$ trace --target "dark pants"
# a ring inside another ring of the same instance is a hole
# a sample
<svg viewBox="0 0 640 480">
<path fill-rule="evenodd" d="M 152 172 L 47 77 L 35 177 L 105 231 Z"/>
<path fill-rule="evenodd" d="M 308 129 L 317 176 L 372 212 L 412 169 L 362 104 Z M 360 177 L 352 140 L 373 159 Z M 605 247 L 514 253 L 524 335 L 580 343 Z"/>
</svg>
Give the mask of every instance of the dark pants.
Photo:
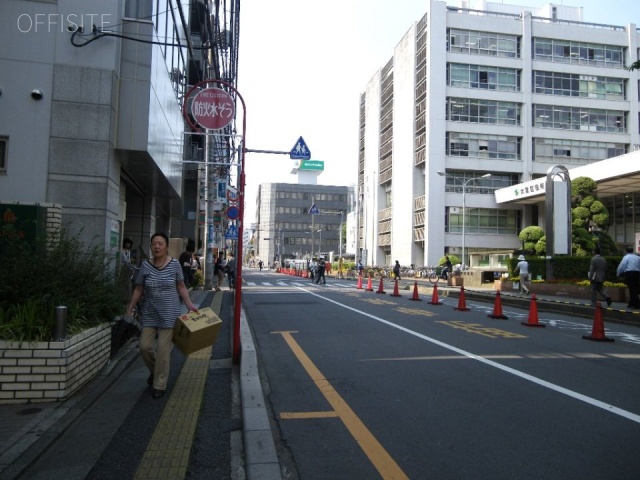
<svg viewBox="0 0 640 480">
<path fill-rule="evenodd" d="M 326 283 L 325 278 L 325 272 L 324 268 L 319 268 L 316 277 L 315 283 L 317 284 L 321 283 L 320 282 L 321 279 L 324 285 Z"/>
<path fill-rule="evenodd" d="M 640 271 L 629 271 L 625 273 L 625 282 L 629 290 L 629 302 L 628 307 L 635 308 L 640 308 L 640 300 L 638 296 L 638 290 L 640 278 Z"/>
</svg>

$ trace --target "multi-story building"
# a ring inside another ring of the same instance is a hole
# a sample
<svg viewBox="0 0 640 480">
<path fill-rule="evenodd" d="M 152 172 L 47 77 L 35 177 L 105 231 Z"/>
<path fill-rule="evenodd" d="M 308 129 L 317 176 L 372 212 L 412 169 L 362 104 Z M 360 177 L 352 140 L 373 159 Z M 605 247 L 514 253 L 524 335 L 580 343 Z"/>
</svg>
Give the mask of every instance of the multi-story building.
<svg viewBox="0 0 640 480">
<path fill-rule="evenodd" d="M 257 199 L 257 209 L 256 230 L 254 236 L 254 252 L 255 258 L 269 264 L 288 258 L 308 259 L 323 254 L 328 260 L 332 255 L 336 260 L 340 253 L 345 253 L 340 244 L 341 239 L 344 245 L 346 238 L 341 234 L 350 210 L 350 189 L 346 186 L 331 186 L 311 184 L 265 183 L 259 185 Z"/>
<path fill-rule="evenodd" d="M 496 203 L 494 191 L 544 176 L 553 165 L 564 165 L 569 169 L 626 153 L 640 146 L 638 87 L 638 72 L 624 69 L 637 58 L 640 36 L 634 24 L 619 26 L 584 23 L 582 8 L 549 4 L 539 9 L 486 2 L 477 10 L 447 6 L 445 2 L 430 0 L 424 17 L 412 26 L 398 44 L 390 61 L 373 76 L 361 97 L 358 178 L 358 249 L 369 264 L 389 264 L 398 259 L 402 264 L 435 265 L 446 252 L 463 256 L 465 265 L 486 266 L 521 247 L 517 235 L 526 225 L 544 225 L 545 211 L 537 204 Z"/>
<path fill-rule="evenodd" d="M 5 46 L 0 53 L 0 199 L 5 202 L 58 204 L 62 207 L 62 222 L 73 231 L 82 232 L 83 238 L 116 250 L 124 235 L 145 248 L 153 231 L 164 231 L 173 237 L 193 236 L 195 217 L 188 228 L 183 228 L 182 221 L 188 210 L 194 210 L 198 192 L 192 180 L 189 190 L 193 198 L 188 208 L 182 207 L 185 194 L 183 160 L 191 156 L 185 152 L 182 104 L 189 83 L 215 75 L 235 74 L 236 50 L 229 54 L 229 42 L 237 42 L 236 36 L 219 28 L 218 15 L 223 18 L 217 2 L 180 0 L 50 1 L 3 0 L 0 4 L 0 43 Z M 217 55 L 216 51 L 225 48 L 224 56 Z"/>
</svg>

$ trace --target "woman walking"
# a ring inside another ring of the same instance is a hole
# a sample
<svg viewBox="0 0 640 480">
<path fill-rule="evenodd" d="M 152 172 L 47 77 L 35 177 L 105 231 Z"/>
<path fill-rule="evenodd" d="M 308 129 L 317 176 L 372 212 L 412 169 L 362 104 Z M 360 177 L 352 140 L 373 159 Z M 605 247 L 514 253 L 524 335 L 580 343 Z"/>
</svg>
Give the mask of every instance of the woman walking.
<svg viewBox="0 0 640 480">
<path fill-rule="evenodd" d="M 163 233 L 156 233 L 151 238 L 151 258 L 143 262 L 134 280 L 135 287 L 126 314 L 131 316 L 135 307 L 144 293 L 144 304 L 141 314 L 142 330 L 140 340 L 140 349 L 142 358 L 150 372 L 147 383 L 153 387 L 153 398 L 161 398 L 166 390 L 170 367 L 170 359 L 173 329 L 177 318 L 180 314 L 180 297 L 190 311 L 198 311 L 190 299 L 184 280 L 182 267 L 178 261 L 168 255 L 168 237 Z"/>
</svg>

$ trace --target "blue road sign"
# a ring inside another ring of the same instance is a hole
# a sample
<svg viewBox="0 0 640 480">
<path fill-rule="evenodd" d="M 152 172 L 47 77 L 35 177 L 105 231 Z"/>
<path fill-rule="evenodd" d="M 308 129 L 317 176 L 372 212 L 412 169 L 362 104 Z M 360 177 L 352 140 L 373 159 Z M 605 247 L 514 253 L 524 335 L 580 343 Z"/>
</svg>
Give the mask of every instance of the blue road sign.
<svg viewBox="0 0 640 480">
<path fill-rule="evenodd" d="M 290 158 L 296 160 L 309 160 L 311 157 L 311 153 L 303 138 L 300 136 L 298 140 L 290 152 Z"/>
<path fill-rule="evenodd" d="M 233 225 L 229 225 L 225 233 L 225 238 L 228 240 L 237 240 L 238 238 L 238 233 L 237 228 Z"/>
<path fill-rule="evenodd" d="M 320 213 L 315 203 L 308 209 L 309 214 L 313 215 L 317 215 Z"/>
</svg>

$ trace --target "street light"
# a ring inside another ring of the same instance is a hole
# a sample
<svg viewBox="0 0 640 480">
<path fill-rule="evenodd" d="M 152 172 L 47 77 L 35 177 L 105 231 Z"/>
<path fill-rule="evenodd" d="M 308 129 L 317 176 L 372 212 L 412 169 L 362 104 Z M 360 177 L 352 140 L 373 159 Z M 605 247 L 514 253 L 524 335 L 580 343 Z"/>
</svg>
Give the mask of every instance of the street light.
<svg viewBox="0 0 640 480">
<path fill-rule="evenodd" d="M 322 229 L 315 230 L 317 231 L 315 232 L 320 233 L 319 238 L 319 242 L 318 255 L 319 257 L 322 251 L 321 248 L 322 233 Z"/>
<path fill-rule="evenodd" d="M 462 187 L 462 247 L 461 245 L 462 252 L 462 256 L 461 260 L 462 264 L 462 268 L 464 271 L 465 261 L 465 238 L 466 216 L 466 209 L 465 198 L 466 188 L 467 184 L 475 180 L 492 177 L 490 172 L 481 176 L 471 178 L 465 181 L 458 177 L 439 170 L 437 171 L 438 175 L 453 178 L 457 180 L 461 183 Z"/>
</svg>

